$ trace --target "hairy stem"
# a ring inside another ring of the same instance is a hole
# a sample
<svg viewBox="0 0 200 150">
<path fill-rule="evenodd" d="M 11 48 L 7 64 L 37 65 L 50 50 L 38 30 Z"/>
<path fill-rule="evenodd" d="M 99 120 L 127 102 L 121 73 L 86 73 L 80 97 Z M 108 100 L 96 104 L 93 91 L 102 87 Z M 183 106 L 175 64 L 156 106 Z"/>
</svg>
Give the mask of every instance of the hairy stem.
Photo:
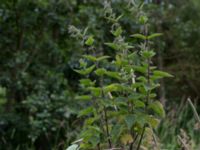
<svg viewBox="0 0 200 150">
<path fill-rule="evenodd" d="M 147 82 L 149 86 L 150 84 L 150 61 L 151 61 L 149 57 L 147 60 L 148 67 L 147 70 Z M 145 41 L 145 50 L 148 51 L 149 49 L 149 42 L 147 38 Z M 148 29 L 147 24 L 144 25 L 144 29 L 145 31 L 144 32 L 145 36 L 148 36 Z M 150 90 L 148 90 L 146 100 L 146 107 L 148 105 L 149 101 Z"/>
<path fill-rule="evenodd" d="M 133 146 L 137 139 L 139 135 L 140 134 L 137 134 L 134 139 L 132 143 L 130 145 L 129 150 L 133 150 Z"/>
<path fill-rule="evenodd" d="M 109 128 L 108 123 L 108 119 L 107 112 L 105 106 L 104 107 L 104 116 L 106 128 L 106 136 L 107 134 L 109 148 L 112 148 L 112 143 L 110 137 Z"/>
<path fill-rule="evenodd" d="M 142 133 L 140 139 L 136 150 L 139 150 L 142 142 L 142 138 L 143 139 L 146 126 L 145 124 L 142 130 Z"/>
<path fill-rule="evenodd" d="M 147 83 L 149 87 L 150 84 L 150 61 L 151 61 L 149 57 L 147 60 L 148 67 L 147 70 Z M 142 139 L 143 139 L 146 126 L 146 123 L 143 127 L 142 132 L 138 145 L 137 150 L 141 149 L 140 148 L 141 142 L 142 144 Z M 150 94 L 150 90 L 148 90 L 147 93 L 146 97 L 146 101 L 145 112 L 149 103 Z M 147 38 L 148 35 L 148 28 L 146 23 L 144 26 L 144 33 Z M 149 51 L 147 50 L 149 50 L 148 46 L 149 48 L 149 43 L 148 39 L 146 39 L 144 45 L 145 43 L 145 50 Z"/>
</svg>

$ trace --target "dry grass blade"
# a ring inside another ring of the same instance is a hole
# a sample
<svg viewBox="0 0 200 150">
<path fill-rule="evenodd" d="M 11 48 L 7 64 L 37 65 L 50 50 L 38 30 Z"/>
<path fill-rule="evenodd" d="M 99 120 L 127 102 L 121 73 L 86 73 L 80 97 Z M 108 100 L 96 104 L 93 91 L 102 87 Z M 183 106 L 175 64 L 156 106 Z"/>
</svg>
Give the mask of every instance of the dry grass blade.
<svg viewBox="0 0 200 150">
<path fill-rule="evenodd" d="M 195 107 L 192 102 L 190 98 L 187 99 L 192 109 L 195 116 L 195 117 L 199 123 L 200 125 L 200 118 Z"/>
<path fill-rule="evenodd" d="M 181 140 L 183 139 L 178 135 L 178 139 L 181 143 L 184 148 L 184 150 L 190 150 L 187 145 L 184 141 L 185 140 Z"/>
</svg>

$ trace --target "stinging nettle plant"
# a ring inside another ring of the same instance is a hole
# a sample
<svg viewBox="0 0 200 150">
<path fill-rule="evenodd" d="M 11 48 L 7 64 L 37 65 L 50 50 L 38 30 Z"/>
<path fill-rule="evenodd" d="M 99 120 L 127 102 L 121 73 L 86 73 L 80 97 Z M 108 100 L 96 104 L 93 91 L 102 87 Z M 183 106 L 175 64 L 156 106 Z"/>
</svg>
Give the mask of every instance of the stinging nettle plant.
<svg viewBox="0 0 200 150">
<path fill-rule="evenodd" d="M 79 117 L 84 118 L 84 123 L 82 131 L 80 134 L 80 139 L 66 150 L 75 150 L 79 149 L 92 150 L 103 150 L 107 149 L 112 150 L 116 149 L 121 150 L 139 150 L 142 145 L 145 146 L 144 138 L 149 134 L 153 137 L 154 141 L 150 146 L 158 146 L 153 130 L 158 126 L 159 120 L 165 116 L 165 112 L 162 105 L 157 98 L 155 89 L 159 87 L 158 80 L 164 77 L 172 77 L 172 75 L 157 69 L 152 63 L 152 58 L 157 54 L 151 47 L 152 39 L 162 35 L 159 33 L 149 34 L 148 27 L 148 16 L 142 11 L 143 3 L 136 5 L 135 3 L 131 3 L 130 10 L 137 9 L 138 13 L 137 15 L 138 21 L 141 27 L 141 32 L 130 36 L 141 42 L 134 45 L 126 41 L 123 35 L 123 29 L 119 22 L 119 21 L 123 16 L 118 16 L 114 13 L 109 3 L 105 3 L 104 11 L 106 20 L 111 24 L 111 33 L 114 38 L 113 42 L 103 43 L 109 48 L 115 51 L 115 58 L 111 58 L 110 56 L 100 55 L 96 52 L 94 44 L 95 40 L 92 36 L 87 36 L 87 29 L 82 32 L 73 26 L 68 27 L 72 36 L 81 39 L 85 49 L 86 49 L 85 54 L 80 60 L 80 69 L 75 69 L 75 71 L 85 77 L 80 80 L 80 86 L 83 90 L 83 94 L 76 97 L 76 99 L 84 102 L 87 107 L 79 112 Z"/>
</svg>

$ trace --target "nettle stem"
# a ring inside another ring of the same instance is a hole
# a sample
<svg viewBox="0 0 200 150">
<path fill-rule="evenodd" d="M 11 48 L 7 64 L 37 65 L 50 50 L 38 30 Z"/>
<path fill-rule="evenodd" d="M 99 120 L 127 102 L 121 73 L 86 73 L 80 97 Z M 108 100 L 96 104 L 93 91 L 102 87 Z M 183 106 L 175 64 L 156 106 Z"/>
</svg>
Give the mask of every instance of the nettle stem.
<svg viewBox="0 0 200 150">
<path fill-rule="evenodd" d="M 148 67 L 147 68 L 147 83 L 149 87 L 150 85 L 150 63 L 151 61 L 149 57 L 147 60 Z M 139 150 L 143 139 L 146 127 L 146 123 L 143 127 L 142 132 L 139 143 L 138 144 L 137 150 Z M 145 111 L 147 111 L 148 103 L 149 105 L 150 95 L 150 90 L 148 89 L 146 97 L 146 100 Z M 147 37 L 148 35 L 148 27 L 146 23 L 144 25 L 144 35 Z M 149 49 L 149 43 L 148 39 L 146 38 L 144 45 L 145 43 L 145 51 L 148 51 Z"/>
<path fill-rule="evenodd" d="M 133 141 L 130 145 L 129 150 L 133 150 L 133 146 L 135 142 L 136 142 L 139 135 L 140 134 L 136 134 L 136 135 Z"/>
<path fill-rule="evenodd" d="M 112 148 L 112 143 L 110 137 L 109 129 L 108 122 L 108 121 L 107 111 L 104 105 L 104 114 L 106 129 L 106 133 L 108 141 L 109 148 Z"/>
<path fill-rule="evenodd" d="M 97 101 L 96 104 L 97 102 L 96 106 L 97 105 L 96 111 L 98 115 L 99 112 L 100 116 L 100 128 L 101 128 L 103 132 L 105 132 L 104 128 L 103 125 L 104 127 L 103 122 L 103 114 L 100 109 L 100 112 L 98 108 L 99 106 Z M 103 88 L 102 89 L 103 85 L 103 77 L 101 77 L 100 80 L 100 86 L 102 90 L 103 97 L 104 97 Z M 96 67 L 98 70 L 99 66 L 99 63 L 97 62 L 95 62 Z M 100 144 L 99 142 L 99 146 L 100 148 Z M 94 54 L 95 56 L 95 53 Z"/>
<path fill-rule="evenodd" d="M 150 63 L 151 61 L 149 57 L 147 60 L 148 67 L 147 70 L 147 83 L 149 87 L 150 84 Z M 148 51 L 149 49 L 149 40 L 147 39 L 145 41 L 145 50 Z M 148 28 L 146 23 L 144 26 L 144 31 L 145 29 L 144 33 L 147 38 L 148 35 Z M 148 106 L 149 100 L 150 90 L 148 90 L 146 100 L 146 108 Z"/>
<path fill-rule="evenodd" d="M 145 124 L 142 130 L 142 133 L 137 147 L 137 150 L 139 150 L 142 142 L 143 136 L 144 138 L 144 133 L 146 128 L 146 124 Z"/>
<path fill-rule="evenodd" d="M 106 133 L 108 145 L 111 150 L 112 147 L 112 142 L 110 138 L 109 128 L 108 121 L 107 111 L 105 106 L 103 106 L 104 118 L 106 130 Z M 100 79 L 100 86 L 102 90 L 102 97 L 104 100 L 105 96 L 105 95 L 103 87 L 103 75 Z"/>
</svg>

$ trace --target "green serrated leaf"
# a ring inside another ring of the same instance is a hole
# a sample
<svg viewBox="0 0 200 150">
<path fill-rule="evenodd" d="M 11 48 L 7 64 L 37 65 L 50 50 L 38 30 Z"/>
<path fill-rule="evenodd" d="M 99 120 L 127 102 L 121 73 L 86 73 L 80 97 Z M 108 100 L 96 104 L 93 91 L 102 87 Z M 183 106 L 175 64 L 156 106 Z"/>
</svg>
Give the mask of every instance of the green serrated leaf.
<svg viewBox="0 0 200 150">
<path fill-rule="evenodd" d="M 147 119 L 152 128 L 155 128 L 153 129 L 157 128 L 160 122 L 158 119 L 152 116 L 149 116 Z"/>
<path fill-rule="evenodd" d="M 106 43 L 104 44 L 111 48 L 115 50 L 119 50 L 119 46 L 117 44 L 113 43 Z"/>
<path fill-rule="evenodd" d="M 158 95 L 154 93 L 153 93 L 149 95 L 151 99 L 152 98 L 154 98 Z"/>
<path fill-rule="evenodd" d="M 161 78 L 164 77 L 174 77 L 172 75 L 166 72 L 162 71 L 154 71 L 153 74 L 154 76 L 161 77 Z"/>
<path fill-rule="evenodd" d="M 121 91 L 122 89 L 121 85 L 116 83 L 117 84 L 111 84 L 107 86 L 106 86 L 103 88 L 106 93 L 108 92 L 112 92 Z"/>
<path fill-rule="evenodd" d="M 123 136 L 122 134 L 120 141 L 121 139 L 121 142 L 125 145 L 129 144 L 133 142 L 133 138 L 131 134 L 124 134 Z"/>
<path fill-rule="evenodd" d="M 93 65 L 88 68 L 81 70 L 75 70 L 77 69 L 73 70 L 80 74 L 83 75 L 87 75 L 92 72 L 95 67 L 95 65 Z"/>
<path fill-rule="evenodd" d="M 119 80 L 121 79 L 121 78 L 118 72 L 106 71 L 105 74 L 110 77 L 115 78 Z"/>
<path fill-rule="evenodd" d="M 162 33 L 156 33 L 152 34 L 147 37 L 149 40 L 163 35 Z"/>
<path fill-rule="evenodd" d="M 148 118 L 147 120 L 148 116 L 148 115 L 142 112 L 137 112 L 135 115 L 135 120 L 138 124 L 140 127 L 141 129 L 147 122 L 148 124 Z"/>
<path fill-rule="evenodd" d="M 83 57 L 89 60 L 94 62 L 97 61 L 97 58 L 91 55 L 83 55 Z"/>
<path fill-rule="evenodd" d="M 133 85 L 132 83 L 132 88 L 135 88 L 133 89 L 138 88 L 142 86 L 142 83 L 134 83 Z"/>
<path fill-rule="evenodd" d="M 134 34 L 130 36 L 132 37 L 141 39 L 146 40 L 148 38 L 144 35 L 140 34 Z"/>
<path fill-rule="evenodd" d="M 130 115 L 126 115 L 124 119 L 129 130 L 130 130 L 135 122 L 135 115 L 131 114 Z"/>
<path fill-rule="evenodd" d="M 103 68 L 100 68 L 96 70 L 95 73 L 95 74 L 99 76 L 103 76 L 106 72 L 107 71 Z"/>
<path fill-rule="evenodd" d="M 89 87 L 88 89 L 91 91 L 92 95 L 96 96 L 97 97 L 101 95 L 102 91 L 102 89 L 97 87 Z"/>
<path fill-rule="evenodd" d="M 138 72 L 146 74 L 147 72 L 147 68 L 144 66 L 134 66 L 133 69 Z"/>
<path fill-rule="evenodd" d="M 102 60 L 110 58 L 110 56 L 104 56 L 98 57 L 98 58 L 91 55 L 83 55 L 83 57 L 89 60 L 94 62 L 98 61 L 102 61 Z"/>
<path fill-rule="evenodd" d="M 142 82 L 143 83 L 147 83 L 148 81 L 148 79 L 143 76 L 141 76 L 137 78 L 137 80 Z"/>
<path fill-rule="evenodd" d="M 110 58 L 110 56 L 100 56 L 102 57 L 98 57 L 97 60 L 98 61 L 102 61 L 102 60 Z"/>
<path fill-rule="evenodd" d="M 113 142 L 116 143 L 120 136 L 124 128 L 124 126 L 120 124 L 115 124 L 112 129 L 111 132 L 111 137 Z"/>
<path fill-rule="evenodd" d="M 76 96 L 75 98 L 76 100 L 87 101 L 92 99 L 93 98 L 89 95 L 83 95 L 79 96 Z"/>
<path fill-rule="evenodd" d="M 143 51 L 142 54 L 143 57 L 146 58 L 153 58 L 151 57 L 155 56 L 156 53 L 153 51 Z"/>
<path fill-rule="evenodd" d="M 83 131 L 81 134 L 81 135 L 85 141 L 86 141 L 92 144 L 93 145 L 88 145 L 88 147 L 84 147 L 85 148 L 90 149 L 92 148 L 93 150 L 100 141 L 100 135 L 101 131 L 99 127 L 95 126 L 87 126 L 87 130 Z M 85 146 L 85 144 L 83 145 Z M 83 148 L 82 146 L 81 148 Z"/>
<path fill-rule="evenodd" d="M 82 79 L 80 80 L 79 80 L 81 85 L 88 86 L 93 86 L 95 82 L 96 81 L 93 82 L 89 79 Z"/>
<path fill-rule="evenodd" d="M 165 115 L 165 111 L 162 104 L 158 101 L 156 101 L 154 102 L 150 104 L 149 103 L 148 109 L 153 110 L 153 112 L 159 116 L 159 117 L 163 117 L 164 119 Z"/>
<path fill-rule="evenodd" d="M 92 125 L 95 121 L 99 119 L 99 117 L 91 117 L 93 118 L 89 118 L 85 120 L 85 125 L 87 126 Z"/>
<path fill-rule="evenodd" d="M 145 103 L 143 101 L 139 100 L 133 100 L 134 107 L 139 108 L 144 108 L 145 107 Z"/>
<path fill-rule="evenodd" d="M 93 131 L 97 133 L 101 133 L 101 129 L 97 126 L 89 126 L 89 128 L 92 132 Z"/>
<path fill-rule="evenodd" d="M 94 107 L 90 106 L 92 107 L 89 107 L 79 112 L 79 113 L 78 117 L 85 116 L 90 114 L 94 112 Z"/>
<path fill-rule="evenodd" d="M 132 102 L 136 99 L 141 99 L 147 97 L 145 96 L 140 93 L 133 93 L 127 98 Z"/>
</svg>

